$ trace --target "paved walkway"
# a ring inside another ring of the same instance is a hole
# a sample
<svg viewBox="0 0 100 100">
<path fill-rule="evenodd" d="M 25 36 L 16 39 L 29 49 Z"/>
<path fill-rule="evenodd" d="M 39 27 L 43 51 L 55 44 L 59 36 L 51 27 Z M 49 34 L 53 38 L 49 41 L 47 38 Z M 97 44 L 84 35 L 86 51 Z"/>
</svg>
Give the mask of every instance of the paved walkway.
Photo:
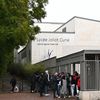
<svg viewBox="0 0 100 100">
<path fill-rule="evenodd" d="M 3 93 L 5 94 L 0 94 L 0 100 L 78 100 L 74 98 L 68 98 L 70 99 L 66 98 L 64 99 L 62 98 L 63 99 L 59 98 L 61 99 L 56 98 L 54 99 L 52 95 L 53 94 L 49 95 L 51 96 L 45 97 L 46 96 L 40 97 L 38 93 Z"/>
</svg>

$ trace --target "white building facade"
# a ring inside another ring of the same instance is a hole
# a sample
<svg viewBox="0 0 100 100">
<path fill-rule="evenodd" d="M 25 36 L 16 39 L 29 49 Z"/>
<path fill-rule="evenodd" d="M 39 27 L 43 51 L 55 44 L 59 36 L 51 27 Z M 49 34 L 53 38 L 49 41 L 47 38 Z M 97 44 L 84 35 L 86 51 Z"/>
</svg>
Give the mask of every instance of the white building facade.
<svg viewBox="0 0 100 100">
<path fill-rule="evenodd" d="M 52 24 L 55 26 L 50 29 L 51 25 L 51 23 L 50 22 L 49 27 L 45 24 L 46 30 L 45 32 L 44 28 L 45 29 L 43 26 L 42 31 L 42 32 L 36 35 L 36 39 L 32 41 L 28 44 L 27 45 L 23 50 L 18 53 L 19 56 L 18 57 L 19 60 L 16 60 L 21 62 L 23 63 L 27 63 L 29 62 L 33 64 L 34 64 L 52 57 L 56 56 L 58 58 L 83 50 L 100 50 L 100 21 L 94 20 L 78 17 L 74 17 L 67 22 L 61 25 L 62 24 L 55 24 L 57 25 Z M 47 31 L 47 27 L 48 29 L 50 31 Z M 24 51 L 24 55 L 23 53 Z"/>
</svg>

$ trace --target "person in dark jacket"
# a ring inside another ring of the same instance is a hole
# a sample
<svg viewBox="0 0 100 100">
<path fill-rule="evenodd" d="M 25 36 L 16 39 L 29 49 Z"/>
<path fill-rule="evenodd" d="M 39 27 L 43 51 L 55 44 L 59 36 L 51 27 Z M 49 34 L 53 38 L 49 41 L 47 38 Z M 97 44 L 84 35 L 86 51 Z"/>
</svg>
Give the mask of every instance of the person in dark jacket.
<svg viewBox="0 0 100 100">
<path fill-rule="evenodd" d="M 56 97 L 60 98 L 60 89 L 59 85 L 62 85 L 58 83 L 62 83 L 59 81 L 61 81 L 59 77 L 57 71 L 52 77 L 52 81 L 53 87 L 52 85 L 53 93 L 53 97 L 56 98 Z"/>
<path fill-rule="evenodd" d="M 76 88 L 77 84 L 78 73 L 75 71 L 73 75 L 71 77 L 71 92 L 72 96 L 73 96 L 77 95 L 77 86 Z"/>
<path fill-rule="evenodd" d="M 45 74 L 41 73 L 39 79 L 39 88 L 40 96 L 43 96 L 44 90 L 44 86 L 45 82 L 44 79 L 44 75 Z"/>
<path fill-rule="evenodd" d="M 44 74 L 45 87 L 45 92 L 44 90 L 45 96 L 51 95 L 47 92 L 50 92 L 48 91 L 49 89 L 50 77 L 48 70 L 46 70 Z"/>
<path fill-rule="evenodd" d="M 67 73 L 66 78 L 67 91 L 67 95 L 70 96 L 71 96 L 71 77 L 70 73 Z"/>
<path fill-rule="evenodd" d="M 14 88 L 15 88 L 17 82 L 15 76 L 13 76 L 13 77 L 10 82 L 10 83 L 12 86 L 12 87 L 11 91 L 14 92 Z"/>
<path fill-rule="evenodd" d="M 31 93 L 35 92 L 36 83 L 36 79 L 35 72 L 31 78 Z"/>
<path fill-rule="evenodd" d="M 53 97 L 56 98 L 56 91 L 57 93 L 58 84 L 57 77 L 58 73 L 55 73 L 52 77 L 52 85 L 53 93 Z"/>
</svg>

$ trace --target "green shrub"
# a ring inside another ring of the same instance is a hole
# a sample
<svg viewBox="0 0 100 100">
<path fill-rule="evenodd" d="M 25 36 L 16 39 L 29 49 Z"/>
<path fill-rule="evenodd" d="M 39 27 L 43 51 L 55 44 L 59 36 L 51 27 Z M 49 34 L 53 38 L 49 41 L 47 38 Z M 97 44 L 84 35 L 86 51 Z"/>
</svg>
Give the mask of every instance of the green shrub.
<svg viewBox="0 0 100 100">
<path fill-rule="evenodd" d="M 39 64 L 31 65 L 33 64 L 28 64 L 24 65 L 20 64 L 13 64 L 8 67 L 8 72 L 12 75 L 16 75 L 17 77 L 24 78 L 28 78 L 32 76 L 33 74 L 34 73 L 39 72 L 37 73 L 41 73 L 45 71 L 45 67 L 43 65 Z"/>
<path fill-rule="evenodd" d="M 28 64 L 24 66 L 24 74 L 30 76 L 32 76 L 34 72 L 35 73 L 38 72 L 36 73 L 41 73 L 45 71 L 45 67 L 43 65 L 39 64 L 35 65 Z M 26 76 L 26 77 L 27 77 L 28 76 Z"/>
</svg>

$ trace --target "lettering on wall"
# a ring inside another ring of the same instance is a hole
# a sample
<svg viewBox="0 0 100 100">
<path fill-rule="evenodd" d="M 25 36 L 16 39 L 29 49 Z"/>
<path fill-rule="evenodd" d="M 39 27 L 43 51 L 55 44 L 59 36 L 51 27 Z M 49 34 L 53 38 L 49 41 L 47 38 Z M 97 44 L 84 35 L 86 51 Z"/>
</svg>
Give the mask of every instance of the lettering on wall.
<svg viewBox="0 0 100 100">
<path fill-rule="evenodd" d="M 36 37 L 35 42 L 37 42 L 38 45 L 59 45 L 59 43 L 65 43 L 70 41 L 70 39 L 68 38 L 37 38 Z"/>
</svg>

